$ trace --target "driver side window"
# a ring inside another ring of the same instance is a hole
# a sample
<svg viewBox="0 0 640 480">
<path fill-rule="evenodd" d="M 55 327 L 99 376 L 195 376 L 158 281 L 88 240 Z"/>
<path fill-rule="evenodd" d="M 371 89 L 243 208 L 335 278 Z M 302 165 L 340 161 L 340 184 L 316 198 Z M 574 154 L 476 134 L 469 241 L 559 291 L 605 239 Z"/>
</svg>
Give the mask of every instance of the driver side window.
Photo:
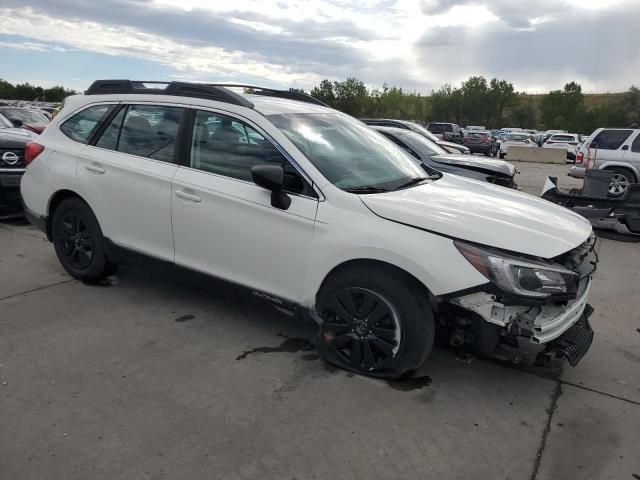
<svg viewBox="0 0 640 480">
<path fill-rule="evenodd" d="M 285 191 L 312 196 L 313 190 L 274 145 L 260 133 L 248 124 L 235 118 L 214 112 L 197 111 L 193 131 L 189 166 L 199 170 L 237 179 L 252 182 L 251 169 L 254 165 L 274 164 L 283 166 L 285 174 Z"/>
</svg>

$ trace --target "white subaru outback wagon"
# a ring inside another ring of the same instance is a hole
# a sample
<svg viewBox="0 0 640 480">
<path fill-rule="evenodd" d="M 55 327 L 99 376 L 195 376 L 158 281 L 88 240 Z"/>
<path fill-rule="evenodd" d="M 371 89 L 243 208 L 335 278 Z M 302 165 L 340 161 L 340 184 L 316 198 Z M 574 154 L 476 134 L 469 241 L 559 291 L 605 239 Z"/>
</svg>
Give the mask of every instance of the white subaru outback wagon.
<svg viewBox="0 0 640 480">
<path fill-rule="evenodd" d="M 27 168 L 20 187 L 29 219 L 46 233 L 63 267 L 76 279 L 97 279 L 111 270 L 115 253 L 123 249 L 154 257 L 244 286 L 284 311 L 313 318 L 320 325 L 315 347 L 326 361 L 358 373 L 391 378 L 415 371 L 429 355 L 437 333 L 452 345 L 469 348 L 481 355 L 497 354 L 516 361 L 523 351 L 533 350 L 542 361 L 565 357 L 574 365 L 584 356 L 592 341 L 587 300 L 592 273 L 598 258 L 590 222 L 564 208 L 514 190 L 430 170 L 376 131 L 304 94 L 251 87 L 237 94 L 229 85 L 98 80 L 82 95 L 72 96 L 37 141 L 26 147 Z"/>
</svg>

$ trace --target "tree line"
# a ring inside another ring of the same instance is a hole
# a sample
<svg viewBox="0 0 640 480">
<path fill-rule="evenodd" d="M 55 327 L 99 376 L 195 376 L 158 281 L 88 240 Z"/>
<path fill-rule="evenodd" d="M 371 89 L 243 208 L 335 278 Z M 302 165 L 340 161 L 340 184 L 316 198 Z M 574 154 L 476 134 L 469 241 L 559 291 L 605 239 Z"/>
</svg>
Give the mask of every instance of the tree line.
<svg viewBox="0 0 640 480">
<path fill-rule="evenodd" d="M 453 122 L 462 125 L 483 125 L 488 128 L 515 127 L 539 129 L 561 129 L 578 133 L 589 133 L 599 127 L 627 127 L 634 124 L 640 124 L 640 90 L 634 86 L 624 93 L 603 95 L 585 95 L 580 85 L 575 82 L 567 83 L 562 90 L 556 90 L 543 95 L 534 95 L 515 91 L 513 84 L 505 80 L 495 78 L 488 80 L 481 76 L 472 76 L 457 87 L 447 84 L 427 95 L 405 91 L 401 88 L 384 86 L 380 88 L 368 89 L 362 81 L 355 78 L 338 81 L 323 80 L 310 91 L 310 95 L 337 109 L 356 117 L 378 117 L 408 119 L 426 123 L 433 121 Z"/>
<path fill-rule="evenodd" d="M 56 86 L 49 88 L 45 88 L 38 86 L 31 85 L 30 83 L 13 84 L 0 78 L 0 99 L 5 100 L 19 100 L 34 101 L 61 102 L 65 97 L 78 93 L 73 90 L 66 89 L 61 86 Z"/>
<path fill-rule="evenodd" d="M 588 133 L 599 127 L 628 127 L 634 124 L 640 124 L 640 89 L 632 85 L 627 92 L 604 95 L 585 95 L 577 82 L 570 82 L 561 90 L 555 90 L 543 95 L 534 95 L 515 91 L 513 84 L 503 79 L 494 78 L 489 80 L 481 76 L 472 76 L 457 87 L 447 84 L 425 95 L 384 84 L 381 88 L 367 88 L 362 80 L 351 78 L 341 81 L 323 80 L 309 92 L 314 97 L 341 111 L 357 117 L 378 117 L 408 119 L 426 123 L 433 121 L 453 122 L 462 125 L 483 125 L 488 128 L 515 127 L 541 129 L 561 129 L 579 133 Z M 0 99 L 60 102 L 67 96 L 77 93 L 62 86 L 45 88 L 28 83 L 14 84 L 0 78 Z"/>
</svg>

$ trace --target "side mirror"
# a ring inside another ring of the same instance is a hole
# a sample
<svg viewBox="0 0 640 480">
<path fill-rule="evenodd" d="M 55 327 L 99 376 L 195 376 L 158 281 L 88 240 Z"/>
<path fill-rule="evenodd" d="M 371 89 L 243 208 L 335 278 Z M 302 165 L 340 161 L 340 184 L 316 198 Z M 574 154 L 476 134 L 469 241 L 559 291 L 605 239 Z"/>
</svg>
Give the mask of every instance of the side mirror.
<svg viewBox="0 0 640 480">
<path fill-rule="evenodd" d="M 252 181 L 257 185 L 271 191 L 271 206 L 285 210 L 288 209 L 291 203 L 290 197 L 283 191 L 284 181 L 284 171 L 282 167 L 278 165 L 256 165 L 251 168 Z"/>
<path fill-rule="evenodd" d="M 10 120 L 14 127 L 19 128 L 23 126 L 23 122 L 21 119 L 17 118 L 11 118 Z"/>
</svg>

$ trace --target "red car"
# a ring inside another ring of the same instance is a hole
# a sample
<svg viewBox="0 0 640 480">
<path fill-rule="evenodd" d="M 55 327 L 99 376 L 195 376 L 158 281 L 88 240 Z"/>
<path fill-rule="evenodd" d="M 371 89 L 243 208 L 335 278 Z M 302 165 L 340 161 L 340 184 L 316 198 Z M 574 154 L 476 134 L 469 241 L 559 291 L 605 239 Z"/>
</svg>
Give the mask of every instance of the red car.
<svg viewBox="0 0 640 480">
<path fill-rule="evenodd" d="M 5 117 L 16 127 L 21 127 L 27 130 L 40 134 L 45 128 L 50 121 L 48 117 L 42 113 L 24 108 L 14 107 L 0 107 L 0 113 Z"/>
</svg>

